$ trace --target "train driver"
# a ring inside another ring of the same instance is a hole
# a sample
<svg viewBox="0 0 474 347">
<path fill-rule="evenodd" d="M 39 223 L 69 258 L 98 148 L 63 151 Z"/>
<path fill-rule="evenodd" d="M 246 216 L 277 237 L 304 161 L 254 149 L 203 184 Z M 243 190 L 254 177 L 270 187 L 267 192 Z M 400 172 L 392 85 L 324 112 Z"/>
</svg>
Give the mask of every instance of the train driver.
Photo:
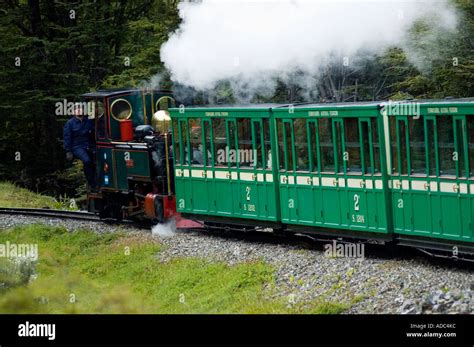
<svg viewBox="0 0 474 347">
<path fill-rule="evenodd" d="M 93 155 L 95 150 L 94 129 L 94 122 L 88 118 L 81 104 L 76 104 L 74 108 L 74 117 L 73 117 L 67 121 L 64 127 L 64 148 L 66 152 L 66 160 L 71 161 L 76 158 L 82 161 L 85 176 L 89 185 L 89 189 L 93 190 L 96 188 L 95 175 L 95 168 L 93 160 Z"/>
</svg>

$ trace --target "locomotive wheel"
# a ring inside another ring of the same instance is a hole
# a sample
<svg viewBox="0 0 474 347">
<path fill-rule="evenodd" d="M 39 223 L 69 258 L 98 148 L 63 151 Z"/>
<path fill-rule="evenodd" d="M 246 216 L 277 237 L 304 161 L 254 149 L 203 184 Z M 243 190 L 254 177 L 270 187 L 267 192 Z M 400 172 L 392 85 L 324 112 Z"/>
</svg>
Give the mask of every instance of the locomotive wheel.
<svg viewBox="0 0 474 347">
<path fill-rule="evenodd" d="M 122 208 L 121 204 L 114 201 L 112 201 L 113 197 L 113 195 L 111 198 L 107 197 L 103 202 L 101 208 L 99 212 L 99 215 L 101 219 L 115 220 L 120 221 L 123 219 L 122 216 Z"/>
</svg>

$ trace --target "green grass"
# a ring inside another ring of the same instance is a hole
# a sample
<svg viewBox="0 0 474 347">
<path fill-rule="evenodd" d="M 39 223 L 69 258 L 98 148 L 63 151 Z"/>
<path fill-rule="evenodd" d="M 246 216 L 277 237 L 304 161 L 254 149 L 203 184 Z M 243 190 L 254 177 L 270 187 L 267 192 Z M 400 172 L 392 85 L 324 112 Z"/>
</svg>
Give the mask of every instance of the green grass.
<svg viewBox="0 0 474 347">
<path fill-rule="evenodd" d="M 70 209 L 69 201 L 59 201 L 52 197 L 38 194 L 23 188 L 21 188 L 11 183 L 5 182 L 0 182 L 0 207 L 13 207 L 36 208 L 65 209 Z"/>
<path fill-rule="evenodd" d="M 0 313 L 340 313 L 349 307 L 345 304 L 328 302 L 321 300 L 290 305 L 286 299 L 275 299 L 274 270 L 269 264 L 259 261 L 230 266 L 223 263 L 191 258 L 179 258 L 163 264 L 156 258 L 163 246 L 147 234 L 113 233 L 96 234 L 85 230 L 69 233 L 64 228 L 32 225 L 0 231 L 0 243 L 38 243 L 39 259 L 32 269 L 27 267 L 11 269 L 5 259 L 0 260 L 0 297 Z M 36 279 L 27 281 L 32 270 L 37 274 Z"/>
</svg>

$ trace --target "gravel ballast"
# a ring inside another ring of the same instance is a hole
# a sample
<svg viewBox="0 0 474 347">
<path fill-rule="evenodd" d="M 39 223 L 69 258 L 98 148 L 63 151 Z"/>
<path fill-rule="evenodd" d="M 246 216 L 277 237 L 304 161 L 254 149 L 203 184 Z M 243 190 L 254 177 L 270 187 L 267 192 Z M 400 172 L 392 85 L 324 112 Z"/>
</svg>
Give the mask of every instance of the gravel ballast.
<svg viewBox="0 0 474 347">
<path fill-rule="evenodd" d="M 472 266 L 434 260 L 425 256 L 401 255 L 383 256 L 384 250 L 383 246 L 378 247 L 375 255 L 366 247 L 365 257 L 348 257 L 328 256 L 322 243 L 309 248 L 303 244 L 296 244 L 284 240 L 268 241 L 268 237 L 260 239 L 253 237 L 246 239 L 203 232 L 191 231 L 172 232 L 169 228 L 161 226 L 152 233 L 158 241 L 167 247 L 157 255 L 160 262 L 165 262 L 178 257 L 195 257 L 207 259 L 211 261 L 222 261 L 232 265 L 244 262 L 262 260 L 272 265 L 275 269 L 275 287 L 268 291 L 273 296 L 287 298 L 290 305 L 320 299 L 346 303 L 351 307 L 345 313 L 355 314 L 364 313 L 400 313 L 404 314 L 437 313 L 451 313 L 474 314 L 474 274 Z M 114 232 L 120 230 L 140 231 L 146 236 L 145 230 L 128 226 L 114 225 L 84 221 L 64 220 L 50 218 L 0 215 L 0 229 L 10 228 L 19 225 L 38 223 L 54 226 L 64 226 L 68 230 L 87 229 L 97 232 Z"/>
</svg>

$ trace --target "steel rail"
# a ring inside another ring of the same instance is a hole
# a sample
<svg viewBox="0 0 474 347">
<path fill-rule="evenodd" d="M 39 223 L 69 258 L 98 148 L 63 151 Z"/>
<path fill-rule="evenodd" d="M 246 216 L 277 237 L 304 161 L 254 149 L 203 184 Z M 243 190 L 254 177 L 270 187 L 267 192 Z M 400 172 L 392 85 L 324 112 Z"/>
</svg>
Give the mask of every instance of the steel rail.
<svg viewBox="0 0 474 347">
<path fill-rule="evenodd" d="M 90 221 L 94 221 L 98 222 L 102 220 L 100 220 L 99 216 L 89 212 L 81 211 L 57 210 L 50 209 L 30 208 L 12 208 L 0 207 L 0 214 L 9 215 L 20 215 L 42 217 L 47 217 L 65 219 L 70 219 Z"/>
</svg>

